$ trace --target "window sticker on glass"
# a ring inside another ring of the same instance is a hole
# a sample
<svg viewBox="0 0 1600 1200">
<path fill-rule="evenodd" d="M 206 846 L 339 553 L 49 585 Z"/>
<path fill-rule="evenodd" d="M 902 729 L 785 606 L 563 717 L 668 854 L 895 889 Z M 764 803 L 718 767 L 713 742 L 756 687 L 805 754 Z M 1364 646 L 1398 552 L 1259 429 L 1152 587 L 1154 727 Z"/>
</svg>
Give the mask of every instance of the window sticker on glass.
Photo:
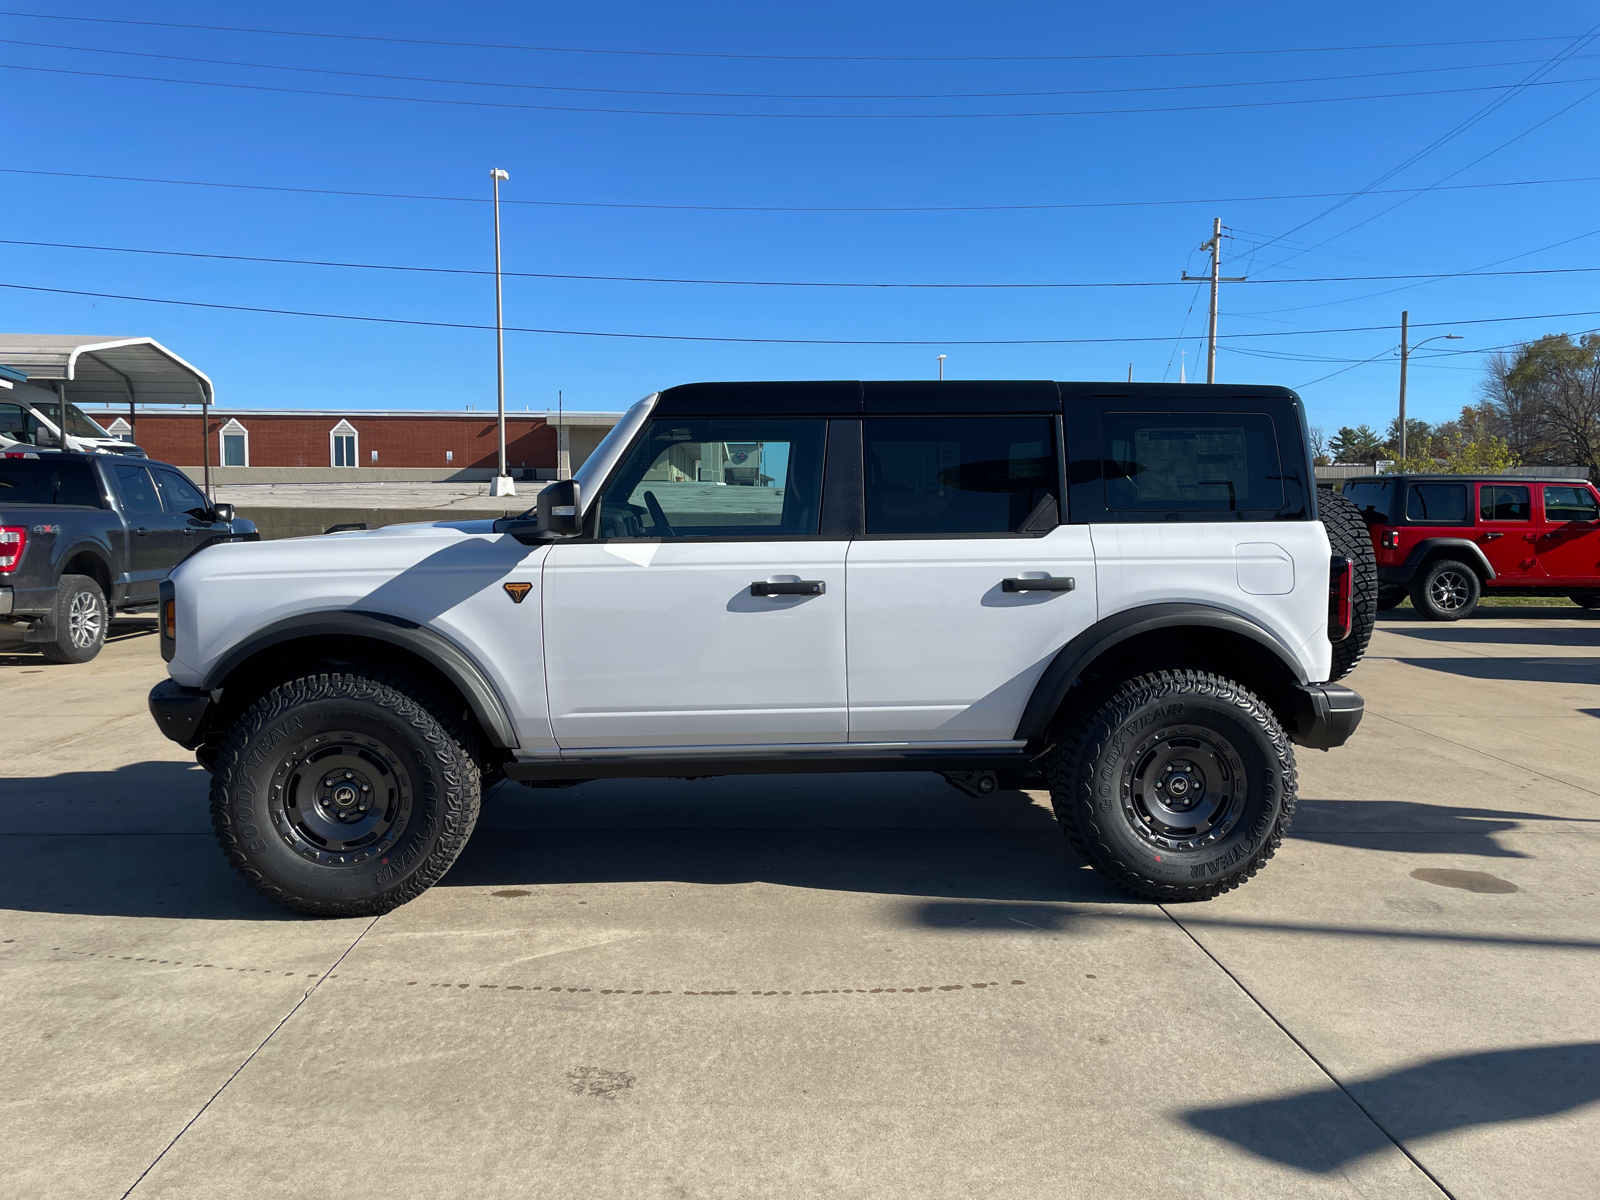
<svg viewBox="0 0 1600 1200">
<path fill-rule="evenodd" d="M 1283 488 L 1272 418 L 1264 414 L 1106 413 L 1103 423 L 1107 507 L 1113 510 L 1200 511 L 1276 510 L 1283 505 Z"/>
</svg>

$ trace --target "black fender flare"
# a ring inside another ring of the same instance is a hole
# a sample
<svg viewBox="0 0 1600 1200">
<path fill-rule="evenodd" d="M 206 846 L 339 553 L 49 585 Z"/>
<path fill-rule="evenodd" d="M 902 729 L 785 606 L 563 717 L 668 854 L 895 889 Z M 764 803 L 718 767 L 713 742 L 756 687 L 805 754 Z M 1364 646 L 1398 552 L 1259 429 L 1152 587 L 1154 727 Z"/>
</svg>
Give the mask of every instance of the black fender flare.
<svg viewBox="0 0 1600 1200">
<path fill-rule="evenodd" d="M 305 638 L 333 636 L 358 637 L 384 642 L 414 653 L 436 669 L 455 686 L 473 712 L 491 745 L 498 749 L 517 749 L 520 744 L 507 708 L 487 675 L 465 651 L 436 631 L 409 620 L 387 614 L 354 610 L 332 610 L 294 616 L 258 631 L 229 650 L 210 669 L 200 686 L 208 691 L 220 688 L 231 672 L 248 659 L 268 648 Z"/>
<path fill-rule="evenodd" d="M 1496 579 L 1496 573 L 1480 547 L 1472 541 L 1464 538 L 1425 538 L 1416 544 L 1408 554 L 1403 567 L 1413 575 L 1427 557 L 1439 550 L 1447 550 L 1461 553 L 1479 572 L 1484 580 Z"/>
<path fill-rule="evenodd" d="M 1044 735 L 1074 682 L 1093 661 L 1118 644 L 1139 635 L 1164 628 L 1201 627 L 1241 635 L 1269 650 L 1280 661 L 1295 682 L 1301 685 L 1310 682 L 1291 649 L 1265 627 L 1247 617 L 1217 607 L 1189 602 L 1171 602 L 1140 606 L 1105 617 L 1072 639 L 1056 654 L 1039 679 L 1025 708 L 1013 738 L 1032 742 Z"/>
</svg>

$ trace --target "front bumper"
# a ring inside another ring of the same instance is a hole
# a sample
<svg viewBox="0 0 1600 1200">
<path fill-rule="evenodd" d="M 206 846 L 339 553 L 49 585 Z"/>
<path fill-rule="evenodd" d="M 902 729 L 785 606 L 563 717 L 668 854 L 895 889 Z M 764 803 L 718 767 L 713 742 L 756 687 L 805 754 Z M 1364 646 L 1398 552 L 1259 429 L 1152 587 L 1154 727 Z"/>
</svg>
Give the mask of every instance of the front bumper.
<svg viewBox="0 0 1600 1200">
<path fill-rule="evenodd" d="M 1359 726 L 1364 710 L 1364 699 L 1351 689 L 1332 683 L 1296 686 L 1294 697 L 1296 722 L 1290 734 L 1292 742 L 1309 748 L 1327 750 L 1344 744 Z"/>
<path fill-rule="evenodd" d="M 212 702 L 210 693 L 204 690 L 186 687 L 169 678 L 157 684 L 149 694 L 148 702 L 150 711 L 158 727 L 165 736 L 187 749 L 195 749 L 200 742 L 204 718 Z"/>
</svg>

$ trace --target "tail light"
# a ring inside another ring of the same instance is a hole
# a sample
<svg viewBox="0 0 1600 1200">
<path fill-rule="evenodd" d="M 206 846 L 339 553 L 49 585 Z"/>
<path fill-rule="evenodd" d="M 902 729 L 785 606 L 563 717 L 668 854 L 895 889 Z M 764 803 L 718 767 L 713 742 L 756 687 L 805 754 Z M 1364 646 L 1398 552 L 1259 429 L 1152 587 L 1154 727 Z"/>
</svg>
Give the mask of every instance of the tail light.
<svg viewBox="0 0 1600 1200">
<path fill-rule="evenodd" d="M 1329 593 L 1328 634 L 1330 641 L 1342 641 L 1350 635 L 1354 624 L 1353 601 L 1353 561 L 1347 557 L 1333 556 L 1330 564 Z"/>
<path fill-rule="evenodd" d="M 15 570 L 25 549 L 27 541 L 27 528 L 23 526 L 0 526 L 0 573 L 9 573 Z"/>
</svg>

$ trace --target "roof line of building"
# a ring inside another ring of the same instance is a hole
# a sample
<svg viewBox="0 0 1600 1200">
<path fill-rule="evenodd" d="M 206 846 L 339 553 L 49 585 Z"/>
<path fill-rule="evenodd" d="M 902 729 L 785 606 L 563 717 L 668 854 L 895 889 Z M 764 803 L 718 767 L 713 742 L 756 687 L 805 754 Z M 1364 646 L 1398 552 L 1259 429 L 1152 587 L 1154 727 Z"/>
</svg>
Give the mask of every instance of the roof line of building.
<svg viewBox="0 0 1600 1200">
<path fill-rule="evenodd" d="M 212 406 L 210 410 L 213 416 L 222 419 L 235 417 L 270 418 L 297 418 L 316 417 L 339 418 L 469 418 L 495 420 L 497 415 L 494 410 L 408 410 L 296 409 L 243 409 Z M 621 412 L 572 412 L 536 411 L 507 411 L 506 420 L 542 420 L 548 423 L 583 424 L 616 423 L 621 417 Z M 179 416 L 191 415 L 197 405 L 156 407 L 140 405 L 138 416 L 142 417 L 166 415 Z M 113 404 L 106 404 L 103 411 L 123 414 L 126 410 Z M 103 410 L 97 405 L 93 405 L 94 412 Z"/>
</svg>

